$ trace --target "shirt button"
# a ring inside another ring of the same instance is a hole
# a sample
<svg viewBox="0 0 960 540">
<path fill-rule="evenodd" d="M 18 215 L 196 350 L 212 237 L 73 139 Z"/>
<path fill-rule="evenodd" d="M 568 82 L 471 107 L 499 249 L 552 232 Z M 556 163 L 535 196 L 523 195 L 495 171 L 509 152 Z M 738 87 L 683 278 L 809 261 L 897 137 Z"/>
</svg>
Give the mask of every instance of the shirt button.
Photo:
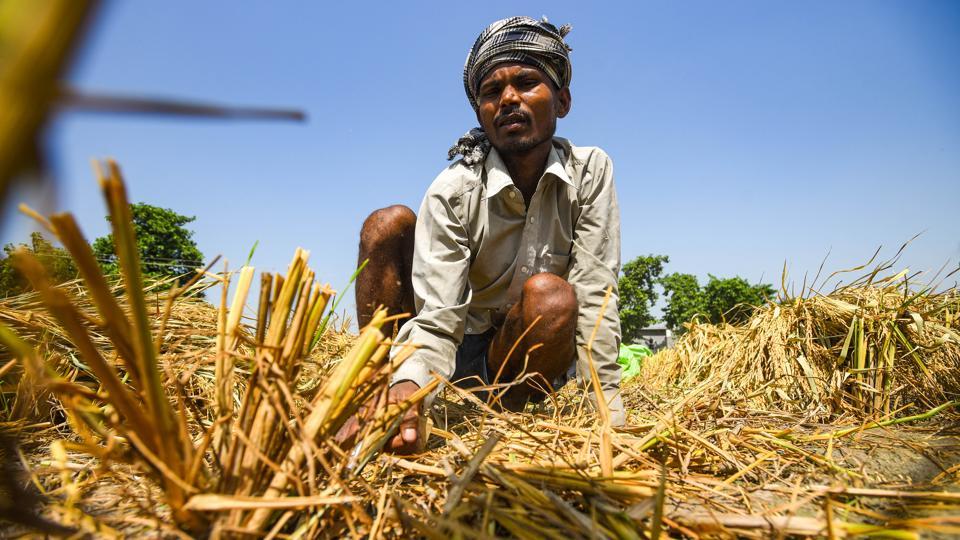
<svg viewBox="0 0 960 540">
<path fill-rule="evenodd" d="M 467 327 L 466 329 L 468 333 L 472 333 L 473 332 L 473 328 L 471 327 Z"/>
<path fill-rule="evenodd" d="M 522 266 L 521 268 L 521 272 L 524 273 L 528 273 L 528 269 L 529 270 L 527 266 Z"/>
<path fill-rule="evenodd" d="M 535 223 L 536 219 L 535 217 L 531 217 L 529 220 L 529 221 L 531 224 Z"/>
<path fill-rule="evenodd" d="M 508 197 L 512 199 L 515 199 L 516 195 L 516 193 L 512 191 L 511 191 L 508 193 Z"/>
</svg>

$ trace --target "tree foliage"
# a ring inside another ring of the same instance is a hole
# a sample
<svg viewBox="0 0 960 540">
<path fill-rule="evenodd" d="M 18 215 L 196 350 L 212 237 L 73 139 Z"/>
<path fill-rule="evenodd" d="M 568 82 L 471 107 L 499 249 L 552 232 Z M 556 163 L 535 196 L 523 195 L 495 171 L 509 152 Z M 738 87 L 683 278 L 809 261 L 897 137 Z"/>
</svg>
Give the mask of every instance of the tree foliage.
<svg viewBox="0 0 960 540">
<path fill-rule="evenodd" d="M 684 329 L 682 324 L 698 318 L 715 324 L 723 322 L 738 324 L 748 319 L 754 308 L 771 300 L 776 290 L 769 284 L 751 284 L 741 277 L 721 278 L 711 275 L 706 285 L 701 287 L 696 277 L 690 274 L 674 273 L 663 277 L 660 281 L 664 289 L 668 304 L 664 310 L 664 321 L 671 330 L 681 333 Z"/>
<path fill-rule="evenodd" d="M 651 255 L 639 256 L 624 265 L 618 283 L 620 302 L 620 310 L 621 328 L 624 342 L 632 342 L 640 339 L 639 330 L 656 322 L 656 318 L 650 313 L 659 296 L 655 287 L 663 271 L 663 265 L 670 261 L 666 255 Z"/>
<path fill-rule="evenodd" d="M 157 207 L 144 203 L 131 204 L 131 211 L 139 255 L 141 260 L 142 270 L 145 275 L 159 278 L 184 275 L 202 265 L 203 256 L 193 238 L 193 232 L 184 227 L 197 218 L 181 215 L 169 209 Z M 94 252 L 107 272 L 116 272 L 118 269 L 113 234 L 95 239 L 93 246 Z"/>
<path fill-rule="evenodd" d="M 703 315 L 707 312 L 704 296 L 696 276 L 682 273 L 672 273 L 661 278 L 660 283 L 663 288 L 667 303 L 663 311 L 663 319 L 669 329 L 674 331 L 681 330 L 683 323 L 693 320 L 697 315 Z"/>
<path fill-rule="evenodd" d="M 770 284 L 760 284 L 752 285 L 741 277 L 721 279 L 710 274 L 709 280 L 703 291 L 706 313 L 712 323 L 725 322 L 738 325 L 748 319 L 755 307 L 763 305 L 773 297 L 775 291 Z"/>
<path fill-rule="evenodd" d="M 30 236 L 30 244 L 22 244 L 18 246 L 11 243 L 3 246 L 3 256 L 0 260 L 0 297 L 14 296 L 33 290 L 28 282 L 12 265 L 11 255 L 18 247 L 22 247 L 33 254 L 45 268 L 52 283 L 61 283 L 78 278 L 78 270 L 69 254 L 64 249 L 53 246 L 40 232 L 33 232 Z"/>
</svg>

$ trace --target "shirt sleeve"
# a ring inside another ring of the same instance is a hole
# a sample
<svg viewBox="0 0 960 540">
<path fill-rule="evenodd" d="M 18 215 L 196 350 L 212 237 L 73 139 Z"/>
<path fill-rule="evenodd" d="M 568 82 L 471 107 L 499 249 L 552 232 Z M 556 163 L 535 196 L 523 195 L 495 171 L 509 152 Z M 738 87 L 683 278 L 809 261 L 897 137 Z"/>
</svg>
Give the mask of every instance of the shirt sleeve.
<svg viewBox="0 0 960 540">
<path fill-rule="evenodd" d="M 393 375 L 392 382 L 410 380 L 423 387 L 433 379 L 432 371 L 448 379 L 454 372 L 456 351 L 463 338 L 465 319 L 471 296 L 468 280 L 470 257 L 467 230 L 461 222 L 454 200 L 459 202 L 459 198 L 446 196 L 443 190 L 432 186 L 423 200 L 417 219 L 415 234 L 416 238 L 412 266 L 412 282 L 417 314 L 400 328 L 392 353 L 396 353 L 404 343 L 412 343 L 419 346 Z"/>
<path fill-rule="evenodd" d="M 596 326 L 596 335 L 592 344 L 591 353 L 606 401 L 610 409 L 612 425 L 624 425 L 625 414 L 620 393 L 621 369 L 617 362 L 621 337 L 617 283 L 620 267 L 620 214 L 614 185 L 612 162 L 606 154 L 597 149 L 586 169 L 587 173 L 580 188 L 580 215 L 574 228 L 572 256 L 568 280 L 574 287 L 580 307 L 577 328 L 578 378 L 583 384 L 591 381 L 587 346 Z M 612 286 L 612 293 L 606 308 L 602 308 L 606 292 Z M 598 326 L 597 321 L 602 309 L 602 316 Z"/>
</svg>

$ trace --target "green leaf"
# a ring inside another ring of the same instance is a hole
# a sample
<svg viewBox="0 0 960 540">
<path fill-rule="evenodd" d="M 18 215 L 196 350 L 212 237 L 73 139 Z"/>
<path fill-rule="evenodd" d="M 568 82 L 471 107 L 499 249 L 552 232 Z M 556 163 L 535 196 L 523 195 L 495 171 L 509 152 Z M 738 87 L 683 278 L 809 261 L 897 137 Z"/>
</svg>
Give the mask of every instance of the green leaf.
<svg viewBox="0 0 960 540">
<path fill-rule="evenodd" d="M 249 266 L 251 262 L 260 240 L 256 240 L 250 250 L 244 266 Z"/>
</svg>

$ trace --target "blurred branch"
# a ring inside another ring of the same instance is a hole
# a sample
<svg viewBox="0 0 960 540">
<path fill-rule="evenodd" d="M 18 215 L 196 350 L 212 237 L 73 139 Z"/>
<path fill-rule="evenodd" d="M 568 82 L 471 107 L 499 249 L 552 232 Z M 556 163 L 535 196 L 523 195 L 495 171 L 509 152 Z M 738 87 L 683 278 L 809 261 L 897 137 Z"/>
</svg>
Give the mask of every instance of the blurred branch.
<svg viewBox="0 0 960 540">
<path fill-rule="evenodd" d="M 304 121 L 307 115 L 302 110 L 270 108 L 225 106 L 209 103 L 194 102 L 172 99 L 88 93 L 65 87 L 59 92 L 58 105 L 66 108 L 94 112 L 218 118 L 222 119 L 273 120 Z"/>
</svg>

